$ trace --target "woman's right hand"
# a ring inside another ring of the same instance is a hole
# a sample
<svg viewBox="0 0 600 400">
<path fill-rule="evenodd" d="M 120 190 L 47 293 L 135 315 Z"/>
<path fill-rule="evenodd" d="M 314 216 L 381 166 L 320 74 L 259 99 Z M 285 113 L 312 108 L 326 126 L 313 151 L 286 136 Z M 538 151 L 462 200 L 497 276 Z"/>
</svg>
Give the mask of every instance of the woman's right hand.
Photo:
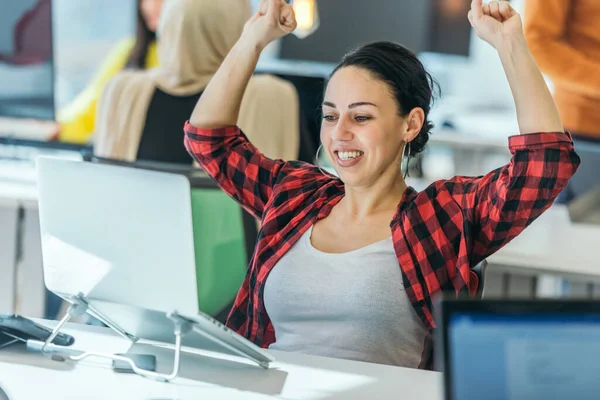
<svg viewBox="0 0 600 400">
<path fill-rule="evenodd" d="M 262 0 L 258 12 L 254 15 L 246 22 L 242 36 L 245 39 L 250 41 L 253 45 L 258 46 L 261 50 L 271 42 L 280 38 L 294 31 L 297 26 L 295 15 L 293 8 L 283 0 Z"/>
</svg>

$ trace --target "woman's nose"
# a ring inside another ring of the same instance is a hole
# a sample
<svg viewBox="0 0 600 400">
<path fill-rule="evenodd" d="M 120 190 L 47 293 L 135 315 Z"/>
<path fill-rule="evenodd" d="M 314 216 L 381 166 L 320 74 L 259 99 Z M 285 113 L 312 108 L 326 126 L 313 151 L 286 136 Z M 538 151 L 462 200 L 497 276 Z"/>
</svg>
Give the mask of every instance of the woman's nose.
<svg viewBox="0 0 600 400">
<path fill-rule="evenodd" d="M 353 134 L 351 130 L 351 127 L 348 121 L 344 118 L 340 117 L 333 131 L 332 136 L 332 140 L 338 140 L 345 141 L 353 139 Z"/>
</svg>

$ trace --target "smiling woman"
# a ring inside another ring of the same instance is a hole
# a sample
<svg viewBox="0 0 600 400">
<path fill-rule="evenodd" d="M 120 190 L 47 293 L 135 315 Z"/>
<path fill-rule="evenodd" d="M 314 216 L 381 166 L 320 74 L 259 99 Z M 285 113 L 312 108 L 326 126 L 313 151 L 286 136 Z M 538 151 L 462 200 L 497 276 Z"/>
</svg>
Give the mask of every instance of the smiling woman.
<svg viewBox="0 0 600 400">
<path fill-rule="evenodd" d="M 323 108 L 323 122 L 321 132 L 321 140 L 343 181 L 350 186 L 373 182 L 373 174 L 390 174 L 397 176 L 403 157 L 413 156 L 421 152 L 429 139 L 429 133 L 433 126 L 427 119 L 430 109 L 435 87 L 434 81 L 414 54 L 402 46 L 387 42 L 376 42 L 362 47 L 346 55 L 334 71 L 326 92 Z M 361 176 L 356 176 L 354 167 L 362 160 L 372 160 L 373 165 L 360 167 Z M 373 170 L 374 165 L 385 166 L 389 171 Z M 377 161 L 377 157 L 385 159 L 383 163 Z"/>
<path fill-rule="evenodd" d="M 432 126 L 428 119 L 434 88 L 433 80 L 413 53 L 396 44 L 381 42 L 364 46 L 346 56 L 334 71 L 326 90 L 321 135 L 322 145 L 340 178 L 325 174 L 313 165 L 269 159 L 251 144 L 237 126 L 241 99 L 263 48 L 269 43 L 291 32 L 296 26 L 293 9 L 282 0 L 263 0 L 259 11 L 247 22 L 243 34 L 207 87 L 185 129 L 187 149 L 220 186 L 262 222 L 253 260 L 228 321 L 229 327 L 262 347 L 417 368 L 431 368 L 434 297 L 444 291 L 459 295 L 475 295 L 480 282 L 473 268 L 520 233 L 549 207 L 580 165 L 569 134 L 564 132 L 552 98 L 524 40 L 520 17 L 507 2 L 472 1 L 469 20 L 479 37 L 497 49 L 514 96 L 521 134 L 510 138 L 509 147 L 514 156 L 508 164 L 481 177 L 456 177 L 435 182 L 421 193 L 406 185 L 399 167 L 403 158 L 424 150 Z"/>
</svg>

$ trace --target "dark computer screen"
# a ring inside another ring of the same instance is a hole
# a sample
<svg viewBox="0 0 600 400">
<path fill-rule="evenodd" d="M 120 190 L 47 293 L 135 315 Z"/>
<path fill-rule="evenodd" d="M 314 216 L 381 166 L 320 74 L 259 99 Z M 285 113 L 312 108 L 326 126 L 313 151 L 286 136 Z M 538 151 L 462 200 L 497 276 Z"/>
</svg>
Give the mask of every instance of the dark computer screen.
<svg viewBox="0 0 600 400">
<path fill-rule="evenodd" d="M 324 0 L 317 3 L 319 12 L 320 26 L 313 34 L 303 39 L 290 35 L 282 39 L 281 54 L 282 59 L 328 62 L 338 62 L 342 56 L 355 47 L 369 42 L 385 40 L 400 43 L 416 53 L 429 52 L 462 55 L 468 55 L 470 40 L 470 27 L 467 16 L 471 0 Z"/>
<path fill-rule="evenodd" d="M 299 160 L 311 163 L 314 162 L 318 146 L 320 142 L 321 112 L 321 106 L 325 89 L 326 81 L 325 77 L 316 77 L 300 76 L 289 74 L 278 74 L 277 76 L 290 82 L 296 87 L 300 106 L 300 135 Z"/>
<path fill-rule="evenodd" d="M 597 373 L 600 356 L 600 315 L 582 313 L 575 314 L 553 313 L 521 315 L 458 313 L 451 316 L 448 326 L 448 343 L 451 362 L 450 368 L 451 374 L 452 398 L 457 400 L 486 399 L 498 400 L 573 399 L 597 399 L 600 392 L 600 382 Z"/>
<path fill-rule="evenodd" d="M 50 120 L 54 118 L 54 114 L 52 20 L 52 13 L 51 0 L 0 0 L 0 117 L 33 118 L 33 119 Z"/>
</svg>

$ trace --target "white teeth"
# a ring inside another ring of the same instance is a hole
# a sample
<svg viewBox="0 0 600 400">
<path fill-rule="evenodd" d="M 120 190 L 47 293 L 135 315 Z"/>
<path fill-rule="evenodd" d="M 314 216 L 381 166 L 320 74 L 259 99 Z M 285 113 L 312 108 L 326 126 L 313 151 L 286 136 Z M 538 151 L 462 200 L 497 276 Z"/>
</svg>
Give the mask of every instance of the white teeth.
<svg viewBox="0 0 600 400">
<path fill-rule="evenodd" d="M 364 153 L 363 152 L 357 151 L 352 151 L 348 152 L 338 152 L 338 155 L 341 160 L 346 160 L 355 158 L 360 156 Z"/>
</svg>

